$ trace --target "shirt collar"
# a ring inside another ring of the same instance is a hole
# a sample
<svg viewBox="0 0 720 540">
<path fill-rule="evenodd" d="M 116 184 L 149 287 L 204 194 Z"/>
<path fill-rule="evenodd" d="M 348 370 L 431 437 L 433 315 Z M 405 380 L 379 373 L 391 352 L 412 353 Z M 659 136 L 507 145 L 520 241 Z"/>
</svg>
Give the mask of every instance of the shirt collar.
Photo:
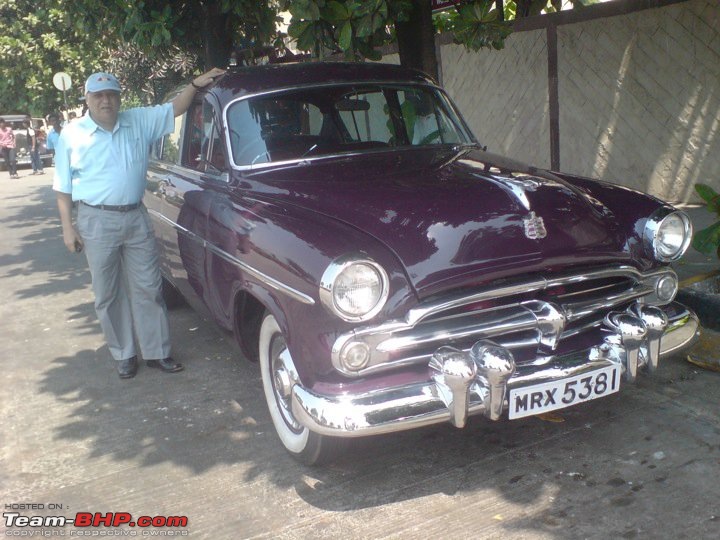
<svg viewBox="0 0 720 540">
<path fill-rule="evenodd" d="M 78 123 L 83 130 L 89 133 L 102 129 L 91 117 L 89 113 L 74 122 Z M 116 124 L 111 133 L 115 133 L 120 127 L 129 127 L 130 125 L 123 112 L 121 111 L 118 116 Z"/>
</svg>

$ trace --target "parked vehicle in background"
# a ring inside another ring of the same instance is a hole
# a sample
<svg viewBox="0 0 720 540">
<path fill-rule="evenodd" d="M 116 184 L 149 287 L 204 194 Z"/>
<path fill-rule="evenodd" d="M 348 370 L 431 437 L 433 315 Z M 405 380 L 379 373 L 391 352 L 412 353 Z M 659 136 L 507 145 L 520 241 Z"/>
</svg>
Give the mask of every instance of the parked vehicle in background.
<svg viewBox="0 0 720 540">
<path fill-rule="evenodd" d="M 674 300 L 679 280 L 668 264 L 682 256 L 692 237 L 688 216 L 656 198 L 611 184 L 534 167 L 488 152 L 479 144 L 444 91 L 424 74 L 392 65 L 310 63 L 237 68 L 198 96 L 186 115 L 176 118 L 176 130 L 153 148 L 145 203 L 156 225 L 168 301 L 178 293 L 236 337 L 246 357 L 259 362 L 264 393 L 278 437 L 290 454 L 309 464 L 329 459 L 347 438 L 387 433 L 443 422 L 463 428 L 469 415 L 512 420 L 563 408 L 612 394 L 644 373 L 653 373 L 660 359 L 691 344 L 698 330 L 697 316 Z"/>
<path fill-rule="evenodd" d="M 24 124 L 25 119 L 30 117 L 26 115 L 0 115 L 13 129 L 15 135 L 16 147 L 16 158 L 18 167 L 31 165 L 31 154 L 30 156 L 31 142 L 27 136 L 27 131 Z M 37 137 L 39 134 L 38 145 L 40 158 L 44 167 L 52 165 L 52 154 L 46 149 L 46 141 L 47 127 L 44 119 L 38 118 L 32 118 L 31 123 L 36 132 Z M 0 155 L 0 170 L 6 170 L 6 165 L 4 160 Z"/>
</svg>

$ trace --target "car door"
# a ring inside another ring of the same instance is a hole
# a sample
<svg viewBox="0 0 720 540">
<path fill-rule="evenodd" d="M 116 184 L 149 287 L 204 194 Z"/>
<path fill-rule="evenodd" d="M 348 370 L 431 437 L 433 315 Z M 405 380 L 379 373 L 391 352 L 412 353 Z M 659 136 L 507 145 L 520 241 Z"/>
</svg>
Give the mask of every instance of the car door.
<svg viewBox="0 0 720 540">
<path fill-rule="evenodd" d="M 217 110 L 212 96 L 208 94 L 203 101 L 193 103 L 186 114 L 176 124 L 175 136 L 171 135 L 164 139 L 163 158 L 148 169 L 148 185 L 153 194 L 151 200 L 160 207 L 156 209 L 158 235 L 161 248 L 163 273 L 195 309 L 207 316 L 214 316 L 210 307 L 214 303 L 208 287 L 207 264 L 208 216 L 216 198 L 227 191 L 228 175 L 224 167 L 225 160 L 217 123 Z"/>
</svg>

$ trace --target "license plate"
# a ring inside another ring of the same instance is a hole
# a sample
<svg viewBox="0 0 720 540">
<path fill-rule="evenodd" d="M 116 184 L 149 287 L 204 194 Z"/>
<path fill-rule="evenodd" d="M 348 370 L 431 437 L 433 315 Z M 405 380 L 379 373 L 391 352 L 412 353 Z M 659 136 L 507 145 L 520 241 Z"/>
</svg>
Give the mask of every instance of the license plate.
<svg viewBox="0 0 720 540">
<path fill-rule="evenodd" d="M 518 388 L 511 389 L 509 395 L 509 419 L 516 419 L 565 408 L 576 404 L 606 396 L 619 391 L 620 383 L 620 366 L 615 365 L 556 381 Z"/>
</svg>

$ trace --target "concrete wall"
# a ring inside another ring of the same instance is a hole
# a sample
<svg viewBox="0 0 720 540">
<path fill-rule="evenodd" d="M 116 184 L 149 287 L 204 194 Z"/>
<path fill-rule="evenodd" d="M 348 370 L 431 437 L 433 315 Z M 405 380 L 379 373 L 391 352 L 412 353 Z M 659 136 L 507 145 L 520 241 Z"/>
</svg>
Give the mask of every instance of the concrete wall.
<svg viewBox="0 0 720 540">
<path fill-rule="evenodd" d="M 618 181 L 625 185 L 646 191 L 667 200 L 681 202 L 694 198 L 693 183 L 701 182 L 720 187 L 720 2 L 716 0 L 692 0 L 687 2 L 631 14 L 558 27 L 558 49 L 560 132 L 560 162 L 563 170 Z"/>
<path fill-rule="evenodd" d="M 505 50 L 472 52 L 459 45 L 445 44 L 439 47 L 443 84 L 460 108 L 478 139 L 492 150 L 545 167 L 551 167 L 551 131 L 549 62 L 557 62 L 557 129 L 559 168 L 573 173 L 596 177 L 645 191 L 672 202 L 699 202 L 692 189 L 695 182 L 709 183 L 720 190 L 720 0 L 690 0 L 654 8 L 631 11 L 643 0 L 620 0 L 612 5 L 591 6 L 568 17 L 567 12 L 542 18 L 534 29 L 514 32 L 506 41 Z M 557 57 L 548 47 L 549 27 L 557 31 Z M 632 13 L 597 17 L 619 7 Z M 397 62 L 397 54 L 384 60 Z"/>
<path fill-rule="evenodd" d="M 548 100 L 548 71 L 545 30 L 512 33 L 503 51 L 483 51 L 476 53 L 460 45 L 448 44 L 441 47 L 443 85 L 457 105 L 480 143 L 487 146 L 491 151 L 515 157 L 543 167 L 550 167 Z"/>
</svg>

